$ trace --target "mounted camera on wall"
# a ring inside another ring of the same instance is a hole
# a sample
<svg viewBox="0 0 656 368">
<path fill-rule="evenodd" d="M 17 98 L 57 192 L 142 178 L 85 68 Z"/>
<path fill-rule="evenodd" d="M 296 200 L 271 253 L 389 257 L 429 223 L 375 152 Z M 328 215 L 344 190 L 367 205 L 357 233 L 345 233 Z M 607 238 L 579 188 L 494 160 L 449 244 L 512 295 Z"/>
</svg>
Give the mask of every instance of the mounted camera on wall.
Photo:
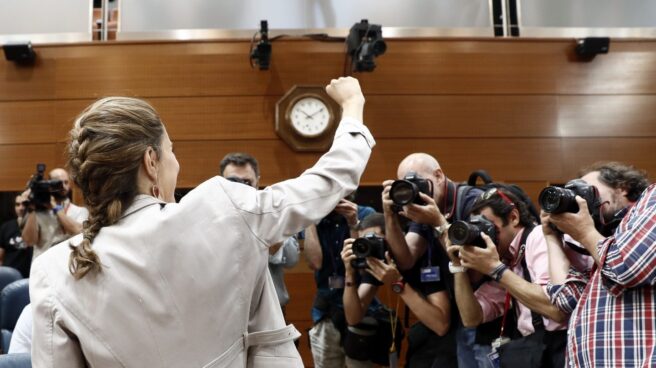
<svg viewBox="0 0 656 368">
<path fill-rule="evenodd" d="M 251 55 L 250 53 L 251 66 L 258 65 L 260 70 L 268 70 L 269 68 L 272 49 L 272 46 L 268 36 L 268 20 L 261 20 L 260 29 L 253 37 L 251 44 Z M 253 42 L 258 32 L 260 36 L 260 41 L 253 47 Z"/>
<path fill-rule="evenodd" d="M 590 61 L 595 58 L 596 55 L 601 54 L 607 54 L 609 50 L 610 38 L 608 37 L 588 37 L 581 39 L 577 40 L 575 52 L 579 60 L 586 61 Z"/>
<path fill-rule="evenodd" d="M 352 70 L 358 72 L 371 72 L 376 68 L 375 58 L 385 53 L 386 49 L 386 44 L 383 39 L 382 34 L 382 29 L 381 25 L 369 24 L 367 19 L 363 19 L 360 23 L 356 23 L 350 30 L 347 40 L 347 52 L 351 59 Z"/>
</svg>

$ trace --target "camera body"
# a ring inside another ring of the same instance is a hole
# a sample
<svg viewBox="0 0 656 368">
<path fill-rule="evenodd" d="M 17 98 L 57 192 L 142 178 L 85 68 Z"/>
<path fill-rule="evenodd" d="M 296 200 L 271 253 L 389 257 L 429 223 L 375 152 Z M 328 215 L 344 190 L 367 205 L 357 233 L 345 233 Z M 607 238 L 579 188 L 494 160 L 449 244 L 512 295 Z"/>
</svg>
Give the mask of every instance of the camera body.
<svg viewBox="0 0 656 368">
<path fill-rule="evenodd" d="M 471 245 L 486 249 L 486 244 L 480 234 L 482 232 L 489 236 L 496 245 L 498 241 L 497 236 L 496 226 L 490 221 L 482 215 L 474 215 L 470 217 L 469 221 L 456 221 L 449 227 L 448 234 L 451 243 L 455 245 Z"/>
<path fill-rule="evenodd" d="M 579 206 L 575 198 L 577 195 L 586 200 L 589 211 L 595 220 L 599 218 L 600 202 L 599 193 L 597 188 L 580 179 L 574 179 L 565 184 L 564 188 L 553 186 L 547 187 L 542 190 L 539 196 L 539 201 L 540 205 L 545 212 L 556 214 L 568 212 L 575 213 L 579 211 Z"/>
<path fill-rule="evenodd" d="M 46 165 L 42 163 L 38 163 L 36 166 L 36 173 L 33 175 L 28 183 L 28 187 L 30 190 L 30 194 L 28 198 L 28 204 L 33 205 L 36 210 L 46 210 L 51 202 L 51 196 L 55 193 L 62 191 L 64 189 L 62 180 L 45 180 L 44 176 Z"/>
<path fill-rule="evenodd" d="M 383 260 L 385 259 L 385 255 L 386 247 L 384 238 L 373 233 L 369 233 L 362 237 L 355 239 L 355 240 L 352 246 L 353 253 L 357 258 L 351 261 L 352 266 L 357 269 L 363 269 L 367 267 L 366 260 L 367 257 L 374 257 Z"/>
<path fill-rule="evenodd" d="M 396 180 L 392 183 L 389 194 L 392 200 L 396 206 L 403 206 L 412 203 L 423 205 L 426 203 L 419 196 L 420 192 L 432 197 L 433 195 L 433 188 L 432 183 L 430 180 L 423 178 L 414 172 L 410 172 L 401 180 Z"/>
</svg>

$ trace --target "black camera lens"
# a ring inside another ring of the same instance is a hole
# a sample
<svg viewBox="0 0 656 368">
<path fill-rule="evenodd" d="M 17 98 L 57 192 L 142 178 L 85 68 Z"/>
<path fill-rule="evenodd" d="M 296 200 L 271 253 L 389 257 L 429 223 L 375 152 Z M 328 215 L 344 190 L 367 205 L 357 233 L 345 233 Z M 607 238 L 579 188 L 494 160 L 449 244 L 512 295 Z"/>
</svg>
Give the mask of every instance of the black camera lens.
<svg viewBox="0 0 656 368">
<path fill-rule="evenodd" d="M 473 244 L 476 238 L 480 236 L 480 232 L 476 226 L 472 225 L 465 221 L 456 221 L 449 227 L 448 234 L 450 240 L 452 244 L 457 245 L 468 245 Z"/>
<path fill-rule="evenodd" d="M 567 212 L 571 212 L 573 213 L 578 212 L 579 208 L 578 204 L 575 199 L 576 195 L 572 190 L 553 186 L 551 186 L 542 190 L 539 196 L 539 204 L 545 212 L 557 214 Z"/>
<path fill-rule="evenodd" d="M 487 246 L 484 240 L 481 236 L 481 232 L 482 232 L 489 236 L 493 243 L 497 244 L 497 233 L 496 226 L 490 221 L 482 215 L 472 215 L 469 221 L 455 221 L 450 227 L 448 233 L 449 238 L 452 244 L 459 245 L 472 245 L 477 247 L 486 248 Z"/>
<path fill-rule="evenodd" d="M 417 188 L 415 184 L 406 180 L 398 180 L 394 181 L 390 189 L 390 197 L 394 203 L 399 206 L 403 206 L 414 202 L 418 194 Z"/>
<path fill-rule="evenodd" d="M 354 241 L 352 248 L 354 255 L 359 258 L 364 258 L 368 257 L 371 253 L 371 246 L 369 242 L 366 238 L 359 238 Z"/>
</svg>

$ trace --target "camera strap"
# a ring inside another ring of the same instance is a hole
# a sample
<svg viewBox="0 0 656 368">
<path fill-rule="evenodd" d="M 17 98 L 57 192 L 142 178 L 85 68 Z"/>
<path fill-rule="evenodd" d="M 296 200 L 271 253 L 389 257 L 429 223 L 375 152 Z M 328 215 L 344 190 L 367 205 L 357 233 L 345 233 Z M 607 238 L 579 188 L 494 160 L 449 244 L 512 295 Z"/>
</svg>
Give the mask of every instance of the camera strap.
<svg viewBox="0 0 656 368">
<path fill-rule="evenodd" d="M 390 355 L 396 352 L 396 345 L 395 347 L 397 329 L 399 324 L 397 324 L 397 317 L 399 312 L 400 298 L 399 294 L 396 297 L 396 302 L 394 310 L 388 308 L 388 312 L 390 317 L 390 321 L 392 341 L 389 351 Z M 391 300 L 391 296 L 388 292 L 388 305 L 390 306 L 392 305 Z"/>
</svg>

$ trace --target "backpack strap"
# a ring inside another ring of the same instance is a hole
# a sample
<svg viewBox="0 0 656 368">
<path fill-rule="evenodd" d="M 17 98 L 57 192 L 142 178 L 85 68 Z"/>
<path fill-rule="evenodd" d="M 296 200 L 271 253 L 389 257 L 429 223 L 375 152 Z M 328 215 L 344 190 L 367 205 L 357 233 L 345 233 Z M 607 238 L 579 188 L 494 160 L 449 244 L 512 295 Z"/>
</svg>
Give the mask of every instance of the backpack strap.
<svg viewBox="0 0 656 368">
<path fill-rule="evenodd" d="M 470 175 L 467 181 L 467 185 L 476 187 L 478 178 L 480 178 L 483 180 L 484 184 L 489 184 L 493 182 L 492 178 L 491 177 L 487 171 L 482 169 L 478 169 L 480 170 L 473 171 Z"/>
</svg>

